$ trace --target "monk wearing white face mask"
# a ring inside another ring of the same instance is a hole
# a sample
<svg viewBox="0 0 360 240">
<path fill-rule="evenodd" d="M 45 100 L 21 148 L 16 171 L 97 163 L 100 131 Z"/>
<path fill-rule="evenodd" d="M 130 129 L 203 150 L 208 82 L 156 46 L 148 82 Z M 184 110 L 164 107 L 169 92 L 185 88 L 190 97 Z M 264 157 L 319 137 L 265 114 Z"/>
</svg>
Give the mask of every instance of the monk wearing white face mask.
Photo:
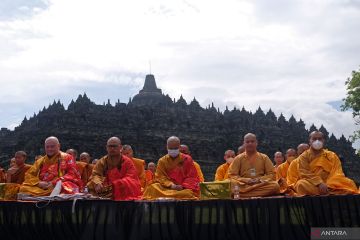
<svg viewBox="0 0 360 240">
<path fill-rule="evenodd" d="M 345 176 L 342 169 L 341 163 L 338 157 L 334 152 L 324 149 L 324 144 L 325 140 L 323 134 L 317 130 L 311 133 L 309 138 L 310 148 L 301 154 L 298 159 L 299 165 L 299 180 L 295 183 L 295 188 L 297 195 L 315 195 L 338 194 L 351 194 L 358 193 L 358 189 L 353 181 Z"/>
<path fill-rule="evenodd" d="M 235 152 L 232 150 L 226 150 L 224 154 L 224 159 L 226 162 L 218 167 L 215 174 L 215 181 L 221 181 L 225 180 L 229 178 L 228 175 L 228 170 L 230 165 L 233 161 L 235 157 Z"/>
</svg>

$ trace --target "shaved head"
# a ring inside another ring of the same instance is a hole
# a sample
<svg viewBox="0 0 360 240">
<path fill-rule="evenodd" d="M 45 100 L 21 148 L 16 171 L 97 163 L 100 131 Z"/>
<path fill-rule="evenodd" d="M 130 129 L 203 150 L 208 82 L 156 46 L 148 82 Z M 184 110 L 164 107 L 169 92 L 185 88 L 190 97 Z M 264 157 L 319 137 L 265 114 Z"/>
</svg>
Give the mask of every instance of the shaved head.
<svg viewBox="0 0 360 240">
<path fill-rule="evenodd" d="M 247 139 L 255 139 L 256 141 L 256 135 L 252 133 L 247 133 L 244 137 L 244 141 Z"/>
<path fill-rule="evenodd" d="M 310 147 L 309 145 L 305 143 L 302 143 L 298 145 L 297 150 L 297 154 L 300 155 L 305 151 L 309 149 Z"/>
<path fill-rule="evenodd" d="M 245 147 L 246 146 L 242 145 L 238 148 L 237 153 L 238 155 L 244 152 L 245 152 Z"/>
<path fill-rule="evenodd" d="M 276 152 L 275 152 L 274 156 L 274 160 L 276 164 L 277 165 L 281 165 L 279 164 L 283 163 L 284 157 L 283 158 L 283 153 L 279 151 L 278 151 Z"/>
<path fill-rule="evenodd" d="M 49 142 L 56 143 L 56 144 L 60 144 L 60 143 L 57 137 L 51 136 L 47 138 L 46 137 L 45 144 Z"/>
<path fill-rule="evenodd" d="M 309 134 L 309 139 L 310 139 L 316 136 L 316 137 L 320 137 L 324 139 L 324 134 L 322 132 L 318 131 L 314 131 Z"/>
<path fill-rule="evenodd" d="M 189 147 L 186 145 L 182 144 L 181 146 L 180 144 L 180 152 L 186 154 L 190 154 Z"/>
<path fill-rule="evenodd" d="M 111 143 L 115 143 L 121 145 L 121 140 L 117 137 L 112 137 L 108 139 L 107 143 L 108 145 L 111 141 Z"/>
<path fill-rule="evenodd" d="M 154 173 L 155 173 L 156 167 L 155 163 L 153 162 L 149 162 L 148 165 L 148 170 L 149 170 Z"/>
<path fill-rule="evenodd" d="M 113 157 L 117 157 L 121 156 L 121 152 L 122 148 L 121 141 L 118 137 L 112 137 L 108 139 L 106 147 L 107 148 L 108 156 Z"/>
<path fill-rule="evenodd" d="M 168 138 L 167 141 L 167 145 L 175 143 L 180 145 L 180 139 L 179 138 L 175 136 L 172 136 Z"/>
<path fill-rule="evenodd" d="M 51 157 L 59 153 L 60 151 L 60 143 L 57 137 L 52 136 L 47 138 L 46 137 L 45 144 L 45 151 L 47 156 L 50 157 Z"/>
<path fill-rule="evenodd" d="M 258 145 L 257 139 L 255 134 L 251 133 L 247 133 L 244 137 L 244 145 L 246 153 L 251 154 L 256 153 L 257 151 L 257 143 Z"/>
</svg>

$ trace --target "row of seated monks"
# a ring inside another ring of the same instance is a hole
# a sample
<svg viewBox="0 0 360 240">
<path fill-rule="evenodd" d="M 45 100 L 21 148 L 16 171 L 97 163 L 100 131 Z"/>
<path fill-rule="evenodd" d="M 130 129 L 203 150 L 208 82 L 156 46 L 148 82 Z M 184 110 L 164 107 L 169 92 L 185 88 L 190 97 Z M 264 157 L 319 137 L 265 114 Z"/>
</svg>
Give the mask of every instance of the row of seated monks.
<svg viewBox="0 0 360 240">
<path fill-rule="evenodd" d="M 6 182 L 19 184 L 19 192 L 36 196 L 43 196 L 50 195 L 57 183 L 61 181 L 61 193 L 72 194 L 87 191 L 95 196 L 110 198 L 116 200 L 150 200 L 165 198 L 195 200 L 199 198 L 200 190 L 199 183 L 204 181 L 200 166 L 192 158 L 186 145 L 181 145 L 178 137 L 173 136 L 167 139 L 167 154 L 158 160 L 156 168 L 154 163 L 149 163 L 148 170 L 144 169 L 145 161 L 133 157 L 133 152 L 130 145 L 122 146 L 120 138 L 112 137 L 106 143 L 107 155 L 91 164 L 89 154 L 83 152 L 80 156 L 80 161 L 76 161 L 75 151 L 71 149 L 65 153 L 60 150 L 60 141 L 55 137 L 50 137 L 45 140 L 45 149 L 46 155 L 38 158 L 32 166 L 25 164 L 26 153 L 22 151 L 15 153 L 15 165 L 10 167 L 6 174 Z M 257 151 L 257 137 L 251 133 L 246 134 L 237 156 L 232 150 L 226 151 L 224 158 L 227 162 L 218 167 L 215 176 L 215 181 L 230 180 L 232 187 L 238 186 L 240 198 L 262 197 L 283 194 L 294 196 L 338 194 L 358 194 L 358 189 L 355 183 L 344 175 L 339 158 L 335 153 L 324 148 L 325 139 L 322 133 L 314 130 L 309 137 L 309 144 L 299 144 L 297 151 L 289 149 L 286 154 L 286 162 L 278 164 L 283 157 L 281 152 L 275 153 L 276 163 L 275 167 L 268 156 Z"/>
</svg>

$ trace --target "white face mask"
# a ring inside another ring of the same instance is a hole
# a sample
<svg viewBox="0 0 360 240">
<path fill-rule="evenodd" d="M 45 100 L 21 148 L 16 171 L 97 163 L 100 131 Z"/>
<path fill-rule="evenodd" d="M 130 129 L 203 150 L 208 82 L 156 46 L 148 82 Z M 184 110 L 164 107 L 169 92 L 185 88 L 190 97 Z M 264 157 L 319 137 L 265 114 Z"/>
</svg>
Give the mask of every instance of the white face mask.
<svg viewBox="0 0 360 240">
<path fill-rule="evenodd" d="M 315 150 L 319 150 L 323 148 L 323 142 L 319 140 L 314 140 L 316 141 L 312 142 L 312 146 Z"/>
<path fill-rule="evenodd" d="M 172 158 L 176 158 L 179 154 L 179 152 L 180 154 L 179 149 L 168 149 L 168 153 Z"/>
<path fill-rule="evenodd" d="M 226 159 L 226 161 L 229 165 L 230 164 L 233 162 L 234 158 L 230 157 Z"/>
</svg>

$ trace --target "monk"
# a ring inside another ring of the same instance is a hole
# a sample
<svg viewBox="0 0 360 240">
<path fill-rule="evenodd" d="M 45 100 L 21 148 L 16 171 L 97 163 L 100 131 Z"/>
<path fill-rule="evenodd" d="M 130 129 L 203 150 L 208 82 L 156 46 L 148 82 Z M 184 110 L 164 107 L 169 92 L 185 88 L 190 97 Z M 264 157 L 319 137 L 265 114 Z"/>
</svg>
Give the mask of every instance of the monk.
<svg viewBox="0 0 360 240">
<path fill-rule="evenodd" d="M 89 153 L 85 152 L 84 152 L 80 154 L 80 160 L 76 162 L 77 166 L 78 166 L 82 181 L 86 185 L 89 180 L 90 176 L 91 176 L 94 165 L 90 163 L 91 157 Z"/>
<path fill-rule="evenodd" d="M 153 181 L 155 177 L 156 166 L 154 162 L 149 162 L 147 168 L 147 170 L 145 170 L 146 184 L 146 185 L 150 185 Z"/>
<path fill-rule="evenodd" d="M 334 152 L 324 149 L 324 145 L 325 141 L 323 133 L 319 131 L 313 131 L 309 137 L 310 149 L 305 151 L 304 153 L 299 156 L 299 179 L 295 185 L 295 189 L 298 195 L 316 195 L 339 194 L 353 194 L 358 193 L 358 189 L 353 181 L 345 176 L 342 169 L 341 163 L 338 157 Z"/>
<path fill-rule="evenodd" d="M 256 138 L 256 135 L 252 133 L 247 133 L 244 137 L 245 152 L 237 156 L 234 160 L 229 169 L 229 176 L 232 181 L 239 185 L 240 191 L 240 198 L 261 197 L 265 196 L 269 196 L 279 194 L 280 188 L 278 184 L 275 180 L 275 176 L 274 167 L 271 161 L 267 155 L 258 152 L 257 149 L 258 142 Z"/>
<path fill-rule="evenodd" d="M 45 141 L 45 149 L 46 155 L 37 160 L 31 168 L 25 173 L 25 180 L 20 188 L 19 192 L 37 196 L 46 196 L 50 194 L 58 181 L 61 181 L 61 193 L 73 194 L 82 191 L 83 185 L 77 166 L 72 156 L 60 151 L 60 144 L 58 139 L 52 136 L 47 138 Z"/>
<path fill-rule="evenodd" d="M 180 144 L 180 138 L 173 136 L 167 139 L 167 146 L 168 154 L 159 159 L 155 175 L 154 182 L 146 188 L 142 199 L 150 200 L 152 199 L 163 198 L 188 199 L 197 199 L 199 195 L 199 178 L 191 156 L 179 152 Z"/>
<path fill-rule="evenodd" d="M 299 161 L 298 163 L 299 158 L 297 158 L 292 161 L 291 162 L 288 168 L 287 175 L 286 179 L 288 187 L 294 189 L 294 185 L 295 185 L 299 177 Z M 309 145 L 305 143 L 302 143 L 298 145 L 297 150 L 297 155 L 299 156 L 305 151 L 309 149 L 310 147 Z"/>
<path fill-rule="evenodd" d="M 141 198 L 141 187 L 138 175 L 134 164 L 132 160 L 122 154 L 122 147 L 121 140 L 117 137 L 112 137 L 108 139 L 106 147 L 107 151 L 107 155 L 98 160 L 94 168 L 87 186 L 89 190 L 93 195 L 110 198 L 114 200 L 135 200 Z"/>
<path fill-rule="evenodd" d="M 276 152 L 275 152 L 274 156 L 274 160 L 275 164 L 274 167 L 276 173 L 277 169 L 284 161 L 283 153 L 279 151 L 278 151 Z"/>
<path fill-rule="evenodd" d="M 285 193 L 286 192 L 288 187 L 287 184 L 286 180 L 288 169 L 291 163 L 296 157 L 296 153 L 295 149 L 291 148 L 286 151 L 286 161 L 281 164 L 277 167 L 276 174 L 276 181 L 277 179 L 279 186 L 280 184 L 280 191 L 281 193 Z"/>
<path fill-rule="evenodd" d="M 78 152 L 74 149 L 68 149 L 67 148 L 66 153 L 71 155 L 76 162 L 77 160 Z"/>
<path fill-rule="evenodd" d="M 31 165 L 25 164 L 26 158 L 27 160 L 27 156 L 26 152 L 22 151 L 19 151 L 15 153 L 15 164 L 13 167 L 9 168 L 6 174 L 7 174 L 7 183 L 14 183 L 21 184 L 24 182 L 25 178 L 25 174 L 31 167 Z"/>
<path fill-rule="evenodd" d="M 239 155 L 244 152 L 245 152 L 245 147 L 246 146 L 242 145 L 240 146 L 239 146 L 237 151 L 237 155 Z"/>
<path fill-rule="evenodd" d="M 225 163 L 219 166 L 216 171 L 215 176 L 215 181 L 221 181 L 225 180 L 229 178 L 228 174 L 228 170 L 230 165 L 233 161 L 235 157 L 235 152 L 232 150 L 226 150 L 224 154 L 224 157 Z"/>
<path fill-rule="evenodd" d="M 136 168 L 137 172 L 140 182 L 142 190 L 144 190 L 146 184 L 145 171 L 145 160 L 140 159 L 133 156 L 133 150 L 131 146 L 129 145 L 123 145 L 122 150 L 122 154 L 126 156 L 132 160 Z"/>
<path fill-rule="evenodd" d="M 199 178 L 200 182 L 204 182 L 204 178 L 200 165 L 195 161 L 194 160 L 194 165 L 197 171 Z M 186 154 L 191 156 L 189 148 L 187 145 L 182 144 L 181 146 L 180 144 L 180 151 L 181 153 Z"/>
</svg>

